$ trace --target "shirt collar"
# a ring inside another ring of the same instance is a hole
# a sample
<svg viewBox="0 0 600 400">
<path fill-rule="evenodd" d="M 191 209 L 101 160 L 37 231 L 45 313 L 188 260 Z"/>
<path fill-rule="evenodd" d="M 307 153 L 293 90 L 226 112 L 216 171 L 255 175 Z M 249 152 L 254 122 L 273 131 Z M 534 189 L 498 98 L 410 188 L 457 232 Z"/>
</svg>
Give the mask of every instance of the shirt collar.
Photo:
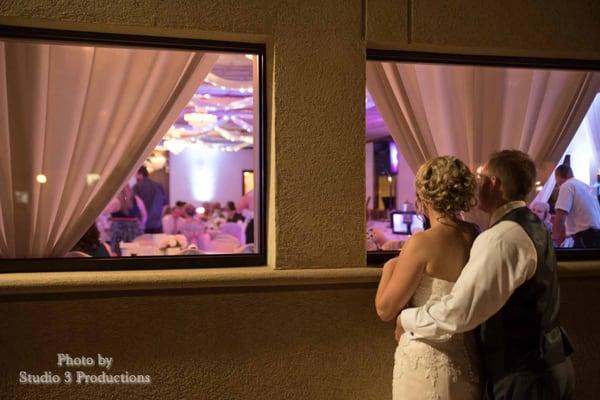
<svg viewBox="0 0 600 400">
<path fill-rule="evenodd" d="M 527 205 L 525 201 L 518 200 L 516 201 L 511 201 L 501 206 L 497 209 L 493 213 L 490 218 L 490 226 L 494 225 L 500 219 L 509 212 L 517 208 L 526 207 Z"/>
</svg>

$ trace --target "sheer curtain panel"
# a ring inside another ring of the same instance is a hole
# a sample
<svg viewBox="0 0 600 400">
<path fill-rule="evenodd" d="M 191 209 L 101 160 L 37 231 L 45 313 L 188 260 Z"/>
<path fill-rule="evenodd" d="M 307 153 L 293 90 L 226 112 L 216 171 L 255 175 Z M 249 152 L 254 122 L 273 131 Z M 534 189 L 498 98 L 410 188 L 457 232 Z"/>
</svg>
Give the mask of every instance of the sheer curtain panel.
<svg viewBox="0 0 600 400">
<path fill-rule="evenodd" d="M 539 179 L 546 179 L 570 142 L 600 86 L 598 72 L 467 66 L 391 63 L 390 62 L 367 62 L 367 87 L 392 136 L 414 173 L 420 164 L 429 158 L 445 154 L 452 154 L 460 158 L 473 168 L 485 162 L 491 152 L 503 149 L 519 149 L 529 154 L 537 162 Z"/>
<path fill-rule="evenodd" d="M 0 164 L 0 257 L 62 257 L 89 227 L 110 199 L 132 175 L 172 124 L 216 61 L 217 55 L 186 51 L 37 43 L 33 41 L 5 40 L 0 45 L 0 147 L 3 151 Z"/>
</svg>

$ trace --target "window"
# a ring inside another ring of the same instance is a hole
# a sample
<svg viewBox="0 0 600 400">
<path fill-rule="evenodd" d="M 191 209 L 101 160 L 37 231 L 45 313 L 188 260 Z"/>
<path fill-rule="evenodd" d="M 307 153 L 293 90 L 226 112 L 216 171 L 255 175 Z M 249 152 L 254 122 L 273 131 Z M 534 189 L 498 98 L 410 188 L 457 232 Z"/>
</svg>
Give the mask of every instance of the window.
<svg viewBox="0 0 600 400">
<path fill-rule="evenodd" d="M 2 160 L 0 166 L 0 271 L 119 269 L 259 265 L 266 263 L 265 198 L 265 45 L 0 27 L 0 74 L 4 74 L 0 100 L 2 119 L 7 122 L 0 133 Z"/>
<path fill-rule="evenodd" d="M 515 148 L 527 152 L 537 164 L 538 180 L 529 207 L 538 212 L 550 230 L 555 219 L 555 204 L 558 193 L 554 172 L 559 165 L 568 164 L 578 188 L 583 188 L 585 196 L 574 201 L 562 200 L 563 207 L 571 207 L 565 222 L 567 238 L 556 245 L 559 260 L 600 258 L 600 243 L 595 242 L 594 236 L 600 237 L 600 94 L 600 66 L 595 62 L 442 55 L 372 50 L 368 52 L 366 114 L 367 250 L 369 263 L 381 262 L 395 255 L 410 234 L 422 229 L 423 221 L 415 212 L 414 173 L 422 161 L 438 155 L 451 154 L 463 160 L 474 171 L 485 162 L 490 153 L 507 148 Z M 476 210 L 463 217 L 483 227 L 487 226 L 486 215 Z M 574 249 L 585 234 L 594 249 Z"/>
</svg>

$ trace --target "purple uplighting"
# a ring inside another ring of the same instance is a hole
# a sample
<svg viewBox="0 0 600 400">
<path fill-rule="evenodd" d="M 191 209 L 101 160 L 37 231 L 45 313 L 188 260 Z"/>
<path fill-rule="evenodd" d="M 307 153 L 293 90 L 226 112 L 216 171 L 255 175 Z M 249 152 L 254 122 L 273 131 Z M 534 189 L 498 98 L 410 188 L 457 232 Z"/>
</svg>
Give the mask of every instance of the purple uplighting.
<svg viewBox="0 0 600 400">
<path fill-rule="evenodd" d="M 390 173 L 394 175 L 398 173 L 398 149 L 396 143 L 393 141 L 389 141 L 389 145 L 390 167 Z"/>
</svg>

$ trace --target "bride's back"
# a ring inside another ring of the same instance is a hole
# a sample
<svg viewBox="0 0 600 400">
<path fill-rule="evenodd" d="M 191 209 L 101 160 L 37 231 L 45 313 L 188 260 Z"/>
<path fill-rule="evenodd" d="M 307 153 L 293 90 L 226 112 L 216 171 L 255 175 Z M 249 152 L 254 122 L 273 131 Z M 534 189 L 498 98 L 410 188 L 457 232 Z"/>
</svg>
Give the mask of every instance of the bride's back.
<svg viewBox="0 0 600 400">
<path fill-rule="evenodd" d="M 468 259 L 472 244 L 478 232 L 476 226 L 466 222 L 459 221 L 456 225 L 440 223 L 428 230 L 421 233 L 421 242 L 428 249 L 427 253 L 426 266 L 424 273 L 434 278 L 452 282 L 456 281 Z"/>
</svg>

